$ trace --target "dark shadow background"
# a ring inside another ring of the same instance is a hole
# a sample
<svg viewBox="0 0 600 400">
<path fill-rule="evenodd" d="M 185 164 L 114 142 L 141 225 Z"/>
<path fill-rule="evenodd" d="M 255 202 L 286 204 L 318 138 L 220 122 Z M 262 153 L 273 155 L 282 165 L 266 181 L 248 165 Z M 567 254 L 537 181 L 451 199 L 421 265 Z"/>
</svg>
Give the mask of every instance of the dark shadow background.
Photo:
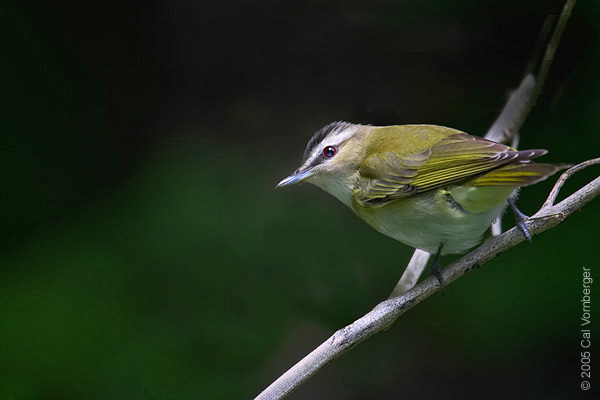
<svg viewBox="0 0 600 400">
<path fill-rule="evenodd" d="M 77 3 L 47 6 L 0 5 L 3 35 L 0 61 L 2 130 L 4 140 L 3 253 L 0 260 L 0 399 L 142 399 L 251 398 L 337 329 L 361 316 L 389 294 L 413 250 L 373 231 L 333 198 L 308 185 L 275 192 L 274 185 L 297 166 L 305 144 L 315 130 L 335 119 L 374 124 L 435 123 L 483 136 L 504 103 L 508 90 L 517 86 L 547 14 L 560 13 L 562 1 L 318 1 L 286 2 L 276 1 L 199 2 L 175 1 Z M 580 371 L 582 267 L 589 267 L 596 279 L 599 205 L 597 200 L 560 226 L 502 255 L 404 315 L 390 330 L 377 335 L 325 368 L 289 398 L 327 399 L 475 397 L 582 398 Z M 580 0 L 569 23 L 542 97 L 522 130 L 521 148 L 549 148 L 545 161 L 576 163 L 599 155 L 600 5 Z M 523 191 L 519 203 L 523 212 L 534 214 L 551 188 L 555 178 Z M 592 167 L 567 185 L 568 192 L 599 174 Z"/>
</svg>

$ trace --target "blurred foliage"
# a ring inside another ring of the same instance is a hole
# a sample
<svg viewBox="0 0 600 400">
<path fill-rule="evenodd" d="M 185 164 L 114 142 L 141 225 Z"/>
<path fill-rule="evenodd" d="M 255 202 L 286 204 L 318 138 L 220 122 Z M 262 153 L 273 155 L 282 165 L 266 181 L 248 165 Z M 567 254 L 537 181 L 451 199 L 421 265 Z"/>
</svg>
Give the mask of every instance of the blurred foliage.
<svg viewBox="0 0 600 400">
<path fill-rule="evenodd" d="M 275 183 L 296 167 L 306 141 L 319 126 L 340 119 L 376 124 L 433 122 L 483 135 L 502 105 L 508 89 L 517 85 L 546 14 L 560 12 L 561 1 L 457 2 L 324 1 L 280 2 L 264 1 L 214 2 L 111 2 L 96 5 L 62 4 L 49 7 L 6 4 L 0 10 L 10 34 L 4 36 L 2 119 L 6 136 L 5 223 L 0 285 L 0 399 L 139 399 L 251 398 L 334 331 L 365 313 L 389 294 L 413 251 L 371 230 L 334 199 L 310 186 L 274 191 Z M 555 229 L 509 251 L 404 315 L 390 330 L 376 336 L 333 363 L 290 397 L 315 399 L 478 396 L 579 397 L 581 267 L 595 267 L 599 208 L 597 200 Z M 580 1 L 566 30 L 543 95 L 523 129 L 521 148 L 549 148 L 548 161 L 574 163 L 598 156 L 599 58 L 600 7 L 594 2 Z M 519 204 L 524 213 L 535 213 L 554 183 L 550 180 L 523 191 Z M 566 188 L 572 191 L 598 174 L 597 167 L 577 176 Z"/>
</svg>

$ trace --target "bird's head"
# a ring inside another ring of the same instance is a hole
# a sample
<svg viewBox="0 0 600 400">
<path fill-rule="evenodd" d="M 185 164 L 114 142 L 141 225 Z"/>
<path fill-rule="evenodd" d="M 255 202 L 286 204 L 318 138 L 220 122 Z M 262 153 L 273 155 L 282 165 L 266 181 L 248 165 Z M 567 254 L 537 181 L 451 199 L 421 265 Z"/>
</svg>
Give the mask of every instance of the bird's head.
<svg viewBox="0 0 600 400">
<path fill-rule="evenodd" d="M 309 141 L 305 150 L 301 166 L 293 173 L 281 181 L 276 187 L 282 187 L 305 181 L 317 186 L 336 197 L 347 205 L 351 205 L 352 192 L 357 176 L 359 167 L 364 158 L 364 136 L 370 127 L 343 122 L 334 122 L 317 131 Z"/>
</svg>

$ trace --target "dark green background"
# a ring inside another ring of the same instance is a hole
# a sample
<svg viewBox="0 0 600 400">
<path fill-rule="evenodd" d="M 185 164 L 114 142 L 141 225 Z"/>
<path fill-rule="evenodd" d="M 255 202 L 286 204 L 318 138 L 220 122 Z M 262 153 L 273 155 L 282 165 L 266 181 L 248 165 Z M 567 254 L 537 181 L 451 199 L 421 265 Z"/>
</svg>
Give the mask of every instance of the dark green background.
<svg viewBox="0 0 600 400">
<path fill-rule="evenodd" d="M 297 166 L 305 144 L 315 130 L 335 119 L 374 124 L 435 123 L 483 136 L 512 88 L 518 84 L 546 15 L 559 13 L 561 1 L 318 1 L 286 2 L 274 1 L 200 2 L 186 1 L 59 3 L 49 6 L 2 4 L 1 119 L 4 142 L 3 253 L 0 263 L 0 399 L 250 399 L 333 332 L 368 311 L 389 294 L 413 250 L 375 232 L 334 199 L 309 185 L 274 191 L 275 184 Z M 582 267 L 589 267 L 598 280 L 598 199 L 558 227 L 512 249 L 405 314 L 390 330 L 377 335 L 326 367 L 293 395 L 291 399 L 328 399 L 470 397 L 576 398 L 582 396 L 579 373 Z M 521 148 L 548 148 L 546 161 L 576 163 L 599 155 L 600 7 L 596 1 L 579 1 L 569 23 L 542 97 L 522 130 Z M 555 178 L 523 191 L 519 204 L 525 214 L 537 211 Z M 599 174 L 593 167 L 567 185 L 568 192 Z M 598 352 L 592 353 L 593 387 L 600 385 Z"/>
</svg>

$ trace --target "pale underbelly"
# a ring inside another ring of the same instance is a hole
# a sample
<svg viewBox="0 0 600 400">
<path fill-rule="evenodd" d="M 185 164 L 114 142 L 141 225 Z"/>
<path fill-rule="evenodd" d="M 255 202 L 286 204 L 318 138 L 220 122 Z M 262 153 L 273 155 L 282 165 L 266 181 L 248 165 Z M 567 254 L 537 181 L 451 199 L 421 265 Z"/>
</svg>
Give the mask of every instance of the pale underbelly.
<svg viewBox="0 0 600 400">
<path fill-rule="evenodd" d="M 506 210 L 507 202 L 503 201 L 499 204 L 481 212 L 468 212 L 458 207 L 454 207 L 434 191 L 411 197 L 377 208 L 353 207 L 354 211 L 371 226 L 378 231 L 408 245 L 434 254 L 443 243 L 442 254 L 462 253 L 477 245 L 482 239 L 483 235 L 495 218 Z M 511 196 L 517 195 L 515 191 Z"/>
</svg>

